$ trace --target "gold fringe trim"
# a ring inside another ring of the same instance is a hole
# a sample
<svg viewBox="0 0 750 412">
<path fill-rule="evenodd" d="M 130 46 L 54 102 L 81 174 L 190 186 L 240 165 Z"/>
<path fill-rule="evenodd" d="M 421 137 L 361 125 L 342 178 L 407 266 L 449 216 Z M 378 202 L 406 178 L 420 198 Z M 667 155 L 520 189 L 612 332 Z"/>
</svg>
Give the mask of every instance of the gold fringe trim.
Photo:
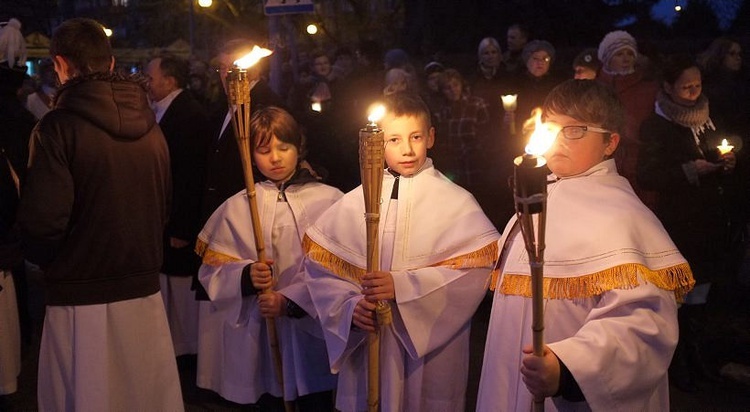
<svg viewBox="0 0 750 412">
<path fill-rule="evenodd" d="M 475 251 L 456 257 L 442 261 L 430 266 L 437 267 L 446 266 L 452 269 L 459 269 L 485 267 L 493 267 L 498 256 L 499 247 L 497 242 L 493 241 L 487 245 Z"/>
<path fill-rule="evenodd" d="M 219 266 L 226 263 L 235 262 L 240 260 L 239 258 L 221 253 L 208 248 L 208 244 L 199 239 L 196 242 L 195 253 L 202 257 L 202 263 L 207 264 L 213 266 Z"/>
<path fill-rule="evenodd" d="M 196 239 L 196 245 L 194 251 L 198 256 L 203 257 L 203 256 L 208 248 L 208 244 L 200 239 Z"/>
<path fill-rule="evenodd" d="M 615 289 L 630 289 L 639 286 L 638 271 L 640 271 L 646 282 L 650 283 L 664 290 L 673 291 L 678 302 L 682 301 L 686 293 L 692 289 L 695 283 L 690 267 L 686 262 L 672 267 L 654 271 L 641 264 L 625 264 L 591 274 L 572 278 L 544 278 L 543 285 L 543 291 L 545 299 L 563 299 L 568 300 L 593 297 Z M 531 297 L 531 279 L 530 275 L 506 274 L 500 286 L 500 291 L 504 294 Z M 497 274 L 493 270 L 492 290 L 497 281 Z"/>
<path fill-rule="evenodd" d="M 366 269 L 357 266 L 337 256 L 321 246 L 305 235 L 303 239 L 303 249 L 307 257 L 318 263 L 330 272 L 342 278 L 361 283 L 361 278 L 366 274 Z"/>
<path fill-rule="evenodd" d="M 366 269 L 354 265 L 332 253 L 315 242 L 306 235 L 303 240 L 303 248 L 308 257 L 318 263 L 332 273 L 340 277 L 360 283 L 362 276 L 366 274 Z M 498 255 L 498 243 L 493 241 L 479 250 L 433 264 L 432 267 L 449 267 L 452 269 L 460 269 L 482 267 L 492 267 Z"/>
</svg>

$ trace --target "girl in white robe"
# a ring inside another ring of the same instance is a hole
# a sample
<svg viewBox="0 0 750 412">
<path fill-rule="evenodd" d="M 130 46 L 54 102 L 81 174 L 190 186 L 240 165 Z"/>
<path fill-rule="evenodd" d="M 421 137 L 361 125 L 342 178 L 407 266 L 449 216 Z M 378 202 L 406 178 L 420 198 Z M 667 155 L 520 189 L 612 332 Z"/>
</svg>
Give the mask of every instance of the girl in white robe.
<svg viewBox="0 0 750 412">
<path fill-rule="evenodd" d="M 477 411 L 505 411 L 530 410 L 534 396 L 545 398 L 545 411 L 669 411 L 668 366 L 677 342 L 676 298 L 681 298 L 694 284 L 689 266 L 654 215 L 638 198 L 625 178 L 618 175 L 612 155 L 617 146 L 622 119 L 621 104 L 608 88 L 590 80 L 569 80 L 552 91 L 546 101 L 542 118 L 561 129 L 552 147 L 545 155 L 555 182 L 548 185 L 546 247 L 544 258 L 544 339 L 547 343 L 542 357 L 532 355 L 532 306 L 528 255 L 515 216 L 507 225 L 500 243 L 502 251 L 498 279 L 491 284 L 495 290 L 478 398 Z"/>
<path fill-rule="evenodd" d="M 274 106 L 255 112 L 251 122 L 251 134 L 255 140 L 253 152 L 254 163 L 268 180 L 255 184 L 261 227 L 266 247 L 266 262 L 258 261 L 248 200 L 244 190 L 231 197 L 216 210 L 199 234 L 197 249 L 204 259 L 198 277 L 212 301 L 201 310 L 197 382 L 198 386 L 215 391 L 226 399 L 239 403 L 257 403 L 263 395 L 283 398 L 288 401 L 298 400 L 300 411 L 307 410 L 304 401 L 314 398 L 323 403 L 332 404 L 331 390 L 336 386 L 336 377 L 330 373 L 322 334 L 302 276 L 302 237 L 307 227 L 326 209 L 342 195 L 338 189 L 319 183 L 307 169 L 298 167 L 303 146 L 303 137 L 298 125 L 288 113 Z M 284 394 L 276 374 L 265 322 L 275 322 L 281 355 Z M 276 284 L 272 293 L 259 293 L 272 283 Z M 268 285 L 258 281 L 260 272 L 267 275 Z"/>
</svg>

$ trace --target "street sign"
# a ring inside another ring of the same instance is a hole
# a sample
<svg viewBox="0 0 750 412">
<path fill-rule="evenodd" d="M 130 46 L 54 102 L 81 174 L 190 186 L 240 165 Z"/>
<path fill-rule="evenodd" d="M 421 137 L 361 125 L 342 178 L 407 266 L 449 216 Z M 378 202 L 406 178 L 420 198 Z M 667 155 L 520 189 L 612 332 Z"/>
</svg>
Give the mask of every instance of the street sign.
<svg viewBox="0 0 750 412">
<path fill-rule="evenodd" d="M 314 10 L 313 0 L 267 0 L 265 4 L 264 9 L 266 15 L 292 14 L 299 13 L 312 13 Z"/>
</svg>

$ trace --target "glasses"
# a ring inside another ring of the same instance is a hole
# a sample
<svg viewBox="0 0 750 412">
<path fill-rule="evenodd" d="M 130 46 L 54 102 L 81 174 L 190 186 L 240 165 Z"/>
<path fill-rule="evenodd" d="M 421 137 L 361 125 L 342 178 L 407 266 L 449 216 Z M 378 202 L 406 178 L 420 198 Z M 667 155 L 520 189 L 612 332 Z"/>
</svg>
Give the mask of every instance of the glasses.
<svg viewBox="0 0 750 412">
<path fill-rule="evenodd" d="M 608 130 L 600 128 L 589 126 L 563 126 L 560 131 L 566 139 L 571 140 L 577 140 L 583 138 L 587 131 L 606 134 L 611 134 L 612 132 Z"/>
<path fill-rule="evenodd" d="M 550 57 L 539 58 L 541 57 L 531 57 L 531 60 L 535 62 L 542 63 L 548 63 L 552 60 L 551 59 Z"/>
</svg>

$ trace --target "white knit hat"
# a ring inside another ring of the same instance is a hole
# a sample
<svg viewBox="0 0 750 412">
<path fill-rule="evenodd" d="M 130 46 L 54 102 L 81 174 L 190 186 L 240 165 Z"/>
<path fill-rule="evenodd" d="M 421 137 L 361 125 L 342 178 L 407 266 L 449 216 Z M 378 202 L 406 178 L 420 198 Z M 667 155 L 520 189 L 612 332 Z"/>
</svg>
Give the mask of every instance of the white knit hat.
<svg viewBox="0 0 750 412">
<path fill-rule="evenodd" d="M 4 24 L 0 23 L 0 63 L 6 62 L 9 67 L 20 66 L 25 66 L 27 55 L 25 39 L 21 33 L 21 22 L 15 18 L 11 18 L 8 22 Z"/>
<path fill-rule="evenodd" d="M 630 34 L 625 31 L 618 30 L 611 32 L 604 36 L 598 48 L 598 56 L 600 61 L 605 65 L 606 65 L 614 54 L 618 51 L 624 48 L 627 48 L 633 51 L 636 57 L 638 54 L 636 41 Z"/>
</svg>

